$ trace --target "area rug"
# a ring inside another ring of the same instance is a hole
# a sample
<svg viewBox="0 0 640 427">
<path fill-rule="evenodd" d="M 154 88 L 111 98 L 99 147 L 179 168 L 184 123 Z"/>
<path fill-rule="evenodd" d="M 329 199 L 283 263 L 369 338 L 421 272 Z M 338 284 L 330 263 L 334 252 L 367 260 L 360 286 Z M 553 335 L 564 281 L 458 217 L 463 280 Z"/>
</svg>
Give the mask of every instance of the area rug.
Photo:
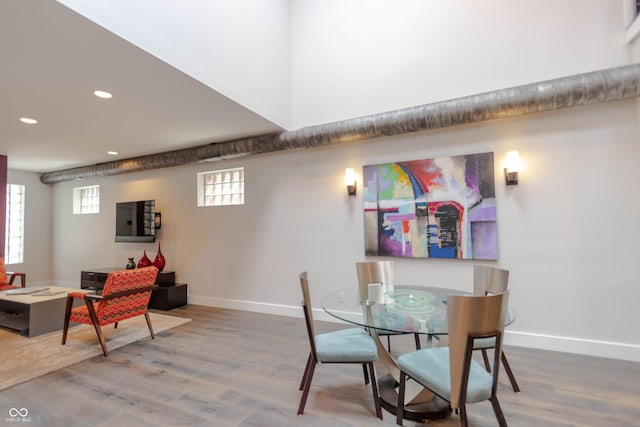
<svg viewBox="0 0 640 427">
<path fill-rule="evenodd" d="M 5 330 L 0 330 L 0 345 L 3 360 L 0 364 L 0 391 L 4 389 L 102 354 L 102 350 L 93 327 L 86 325 L 78 325 L 69 329 L 66 345 L 61 345 L 62 330 L 30 338 L 23 337 L 16 333 Z M 102 328 L 107 344 L 107 348 L 110 352 L 118 348 L 137 341 L 151 339 L 144 315 L 119 322 L 117 330 L 111 325 Z M 156 313 L 150 313 L 153 329 L 156 334 L 189 322 L 190 319 Z"/>
</svg>

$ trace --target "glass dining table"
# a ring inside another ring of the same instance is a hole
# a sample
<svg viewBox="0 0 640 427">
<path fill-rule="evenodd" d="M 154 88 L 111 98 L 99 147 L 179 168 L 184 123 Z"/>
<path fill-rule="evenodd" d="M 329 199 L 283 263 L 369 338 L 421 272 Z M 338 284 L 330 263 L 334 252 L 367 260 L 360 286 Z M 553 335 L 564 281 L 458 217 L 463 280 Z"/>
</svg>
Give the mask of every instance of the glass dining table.
<svg viewBox="0 0 640 427">
<path fill-rule="evenodd" d="M 322 299 L 322 308 L 330 315 L 345 322 L 367 328 L 375 339 L 380 361 L 389 372 L 378 378 L 382 406 L 395 415 L 397 403 L 397 387 L 400 372 L 395 360 L 380 339 L 377 333 L 382 332 L 419 334 L 425 337 L 429 346 L 433 338 L 446 336 L 448 332 L 447 325 L 447 295 L 468 295 L 472 293 L 451 289 L 426 286 L 409 286 L 397 285 L 387 290 L 381 288 L 379 284 L 370 284 L 369 289 L 364 291 L 356 287 L 344 289 L 326 294 Z M 449 403 L 433 394 L 414 381 L 409 381 L 407 385 L 405 395 L 405 406 L 404 419 L 419 421 L 448 417 L 451 412 Z M 506 324 L 509 324 L 516 318 L 512 311 L 508 310 Z M 440 339 L 439 343 L 447 341 Z"/>
</svg>

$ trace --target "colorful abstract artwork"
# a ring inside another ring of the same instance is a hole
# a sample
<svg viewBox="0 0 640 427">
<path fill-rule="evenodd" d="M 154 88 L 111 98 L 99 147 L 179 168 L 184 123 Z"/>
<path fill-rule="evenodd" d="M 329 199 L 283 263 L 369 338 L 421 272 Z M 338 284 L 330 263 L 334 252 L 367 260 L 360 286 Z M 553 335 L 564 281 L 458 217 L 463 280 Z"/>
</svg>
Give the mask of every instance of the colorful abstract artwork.
<svg viewBox="0 0 640 427">
<path fill-rule="evenodd" d="M 364 187 L 365 255 L 390 256 L 417 258 L 440 258 L 496 260 L 498 255 L 493 153 L 476 154 L 364 166 L 363 175 Z"/>
</svg>

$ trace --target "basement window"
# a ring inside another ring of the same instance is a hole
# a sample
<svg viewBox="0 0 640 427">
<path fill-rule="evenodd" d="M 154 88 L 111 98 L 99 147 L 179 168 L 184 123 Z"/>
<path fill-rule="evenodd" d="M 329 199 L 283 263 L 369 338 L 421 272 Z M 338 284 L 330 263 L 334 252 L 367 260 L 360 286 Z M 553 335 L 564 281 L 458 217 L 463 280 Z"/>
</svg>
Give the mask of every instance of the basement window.
<svg viewBox="0 0 640 427">
<path fill-rule="evenodd" d="M 99 185 L 90 186 L 73 188 L 73 214 L 90 214 L 99 213 Z"/>
<path fill-rule="evenodd" d="M 244 167 L 237 168 L 197 173 L 197 190 L 198 198 L 197 207 L 236 205 L 244 205 Z"/>
<path fill-rule="evenodd" d="M 5 264 L 16 264 L 24 262 L 24 224 L 25 202 L 25 185 L 13 184 L 7 184 L 6 205 L 6 222 L 5 245 Z"/>
</svg>

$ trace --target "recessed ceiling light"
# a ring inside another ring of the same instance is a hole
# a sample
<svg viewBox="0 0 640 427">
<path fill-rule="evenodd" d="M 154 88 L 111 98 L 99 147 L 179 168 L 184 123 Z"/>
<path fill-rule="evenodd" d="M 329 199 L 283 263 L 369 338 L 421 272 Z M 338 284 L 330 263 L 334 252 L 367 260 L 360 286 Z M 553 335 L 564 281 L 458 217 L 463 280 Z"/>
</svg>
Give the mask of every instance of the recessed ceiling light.
<svg viewBox="0 0 640 427">
<path fill-rule="evenodd" d="M 112 94 L 108 92 L 100 90 L 96 90 L 93 92 L 95 96 L 106 99 L 108 99 L 112 98 Z"/>
<path fill-rule="evenodd" d="M 107 151 L 107 154 L 115 156 L 119 154 L 118 153 L 117 151 Z"/>
<path fill-rule="evenodd" d="M 21 117 L 19 120 L 24 123 L 27 124 L 36 124 L 39 122 L 35 119 L 26 117 Z"/>
</svg>

